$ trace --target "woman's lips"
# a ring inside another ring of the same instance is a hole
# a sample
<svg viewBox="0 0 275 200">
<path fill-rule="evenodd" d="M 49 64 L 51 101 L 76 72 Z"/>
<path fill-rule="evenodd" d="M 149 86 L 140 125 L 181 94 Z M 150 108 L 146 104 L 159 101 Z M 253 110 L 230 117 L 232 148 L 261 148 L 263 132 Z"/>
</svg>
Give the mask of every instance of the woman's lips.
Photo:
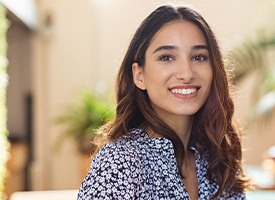
<svg viewBox="0 0 275 200">
<path fill-rule="evenodd" d="M 196 96 L 198 91 L 201 88 L 198 86 L 178 86 L 174 87 L 169 89 L 169 90 L 174 96 L 182 98 L 191 98 Z"/>
<path fill-rule="evenodd" d="M 186 89 L 171 89 L 171 91 L 170 89 L 171 93 L 176 94 L 180 94 L 187 95 L 192 94 L 196 92 L 197 92 L 197 88 L 190 88 Z"/>
</svg>

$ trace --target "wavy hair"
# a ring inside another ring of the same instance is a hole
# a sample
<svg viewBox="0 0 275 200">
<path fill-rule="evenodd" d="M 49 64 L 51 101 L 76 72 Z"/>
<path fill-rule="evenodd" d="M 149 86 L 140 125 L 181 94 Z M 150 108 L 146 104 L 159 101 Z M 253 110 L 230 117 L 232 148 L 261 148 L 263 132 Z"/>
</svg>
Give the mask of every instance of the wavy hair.
<svg viewBox="0 0 275 200">
<path fill-rule="evenodd" d="M 208 178 L 219 185 L 219 189 L 214 198 L 218 197 L 224 190 L 232 190 L 238 192 L 242 192 L 247 186 L 247 181 L 243 173 L 241 165 L 242 152 L 240 139 L 236 130 L 232 123 L 232 118 L 234 110 L 234 106 L 229 91 L 229 84 L 220 49 L 216 39 L 208 24 L 200 14 L 194 10 L 188 7 L 174 7 L 167 5 L 158 8 L 147 17 L 138 28 L 131 41 L 117 76 L 116 89 L 116 96 L 117 100 L 116 115 L 114 121 L 101 128 L 99 132 L 108 133 L 108 140 L 115 140 L 128 133 L 129 129 L 139 127 L 148 127 L 159 134 L 169 139 L 173 144 L 178 165 L 181 166 L 184 158 L 184 147 L 181 141 L 175 132 L 157 116 L 152 107 L 147 92 L 139 89 L 135 85 L 133 81 L 132 68 L 132 64 L 136 62 L 143 67 L 145 63 L 145 53 L 154 35 L 166 24 L 172 21 L 179 20 L 189 21 L 195 24 L 203 33 L 209 48 L 209 54 L 213 72 L 213 77 L 212 84 L 209 96 L 202 108 L 194 115 L 194 119 L 190 141 L 197 148 L 199 152 L 207 151 L 209 155 L 209 167 L 207 173 Z"/>
</svg>

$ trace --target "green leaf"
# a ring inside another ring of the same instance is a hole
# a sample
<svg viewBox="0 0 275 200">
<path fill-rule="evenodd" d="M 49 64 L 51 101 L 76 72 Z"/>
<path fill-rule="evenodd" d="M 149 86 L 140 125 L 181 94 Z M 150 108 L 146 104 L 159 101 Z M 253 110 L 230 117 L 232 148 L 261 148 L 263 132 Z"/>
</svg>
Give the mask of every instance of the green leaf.
<svg viewBox="0 0 275 200">
<path fill-rule="evenodd" d="M 82 91 L 78 97 L 78 101 L 71 105 L 67 106 L 63 113 L 56 117 L 55 122 L 56 124 L 64 126 L 64 130 L 61 137 L 58 141 L 58 145 L 60 145 L 60 141 L 63 141 L 68 138 L 73 138 L 77 143 L 80 148 L 83 143 L 83 140 L 87 140 L 87 138 L 93 139 L 96 135 L 96 130 L 101 126 L 114 118 L 114 112 L 113 105 L 105 99 L 97 97 L 95 94 L 89 91 Z"/>
</svg>

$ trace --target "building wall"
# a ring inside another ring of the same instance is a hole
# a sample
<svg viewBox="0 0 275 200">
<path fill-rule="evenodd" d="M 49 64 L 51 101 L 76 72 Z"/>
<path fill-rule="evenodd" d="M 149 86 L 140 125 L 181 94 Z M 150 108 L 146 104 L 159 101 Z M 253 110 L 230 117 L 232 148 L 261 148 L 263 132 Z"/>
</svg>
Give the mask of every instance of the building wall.
<svg viewBox="0 0 275 200">
<path fill-rule="evenodd" d="M 31 93 L 32 87 L 31 76 L 31 72 L 32 66 L 30 66 L 31 58 L 31 46 L 30 42 L 31 38 L 31 31 L 12 15 L 8 13 L 10 24 L 7 34 L 8 50 L 8 57 L 9 63 L 8 68 L 9 82 L 7 90 L 7 95 L 8 119 L 7 124 L 10 136 L 13 137 L 17 137 L 22 138 L 27 136 L 26 129 L 27 131 L 26 122 L 26 97 Z"/>
<path fill-rule="evenodd" d="M 7 167 L 9 172 L 5 184 L 5 192 L 8 196 L 15 191 L 22 190 L 26 190 L 28 186 L 26 167 L 30 158 L 29 152 L 31 151 L 30 138 L 31 134 L 31 126 L 29 118 L 31 112 L 30 109 L 30 102 L 33 83 L 31 73 L 32 66 L 31 65 L 32 56 L 31 35 L 31 31 L 16 17 L 11 12 L 7 12 L 7 17 L 10 24 L 7 34 L 8 52 L 7 50 L 8 66 L 7 71 L 9 76 L 6 99 L 7 97 L 7 126 L 9 133 L 8 137 L 10 144 L 9 152 L 11 156 L 7 164 Z"/>
<path fill-rule="evenodd" d="M 115 74 L 132 35 L 142 20 L 155 8 L 161 4 L 171 2 L 167 1 L 155 0 L 150 1 L 146 0 L 66 0 L 66 4 L 61 0 L 38 0 L 39 26 L 33 37 L 34 56 L 33 67 L 35 110 L 34 116 L 35 150 L 35 161 L 32 167 L 32 175 L 33 189 L 67 189 L 78 188 L 82 178 L 79 175 L 79 156 L 72 142 L 67 141 L 58 152 L 53 148 L 61 129 L 53 123 L 53 118 L 62 111 L 65 105 L 74 101 L 76 92 L 82 88 L 96 89 L 99 83 L 105 83 L 110 87 L 112 87 Z M 234 0 L 230 1 L 224 0 L 219 1 L 207 0 L 189 0 L 187 1 L 172 1 L 176 3 L 184 2 L 198 8 L 212 26 L 225 50 L 231 47 L 240 36 L 251 33 L 258 18 L 262 16 L 266 7 L 270 6 L 271 0 L 246 0 L 242 1 Z"/>
</svg>

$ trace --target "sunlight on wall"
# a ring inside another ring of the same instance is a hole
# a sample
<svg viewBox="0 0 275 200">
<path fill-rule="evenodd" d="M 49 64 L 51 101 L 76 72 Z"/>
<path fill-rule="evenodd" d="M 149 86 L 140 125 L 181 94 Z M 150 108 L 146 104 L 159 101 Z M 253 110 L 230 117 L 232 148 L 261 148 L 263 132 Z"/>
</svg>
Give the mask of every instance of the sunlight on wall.
<svg viewBox="0 0 275 200">
<path fill-rule="evenodd" d="M 35 28 L 37 25 L 37 18 L 36 5 L 34 0 L 0 0 L 0 4 L 1 2 L 7 9 L 11 11 L 22 21 L 30 28 Z"/>
</svg>

